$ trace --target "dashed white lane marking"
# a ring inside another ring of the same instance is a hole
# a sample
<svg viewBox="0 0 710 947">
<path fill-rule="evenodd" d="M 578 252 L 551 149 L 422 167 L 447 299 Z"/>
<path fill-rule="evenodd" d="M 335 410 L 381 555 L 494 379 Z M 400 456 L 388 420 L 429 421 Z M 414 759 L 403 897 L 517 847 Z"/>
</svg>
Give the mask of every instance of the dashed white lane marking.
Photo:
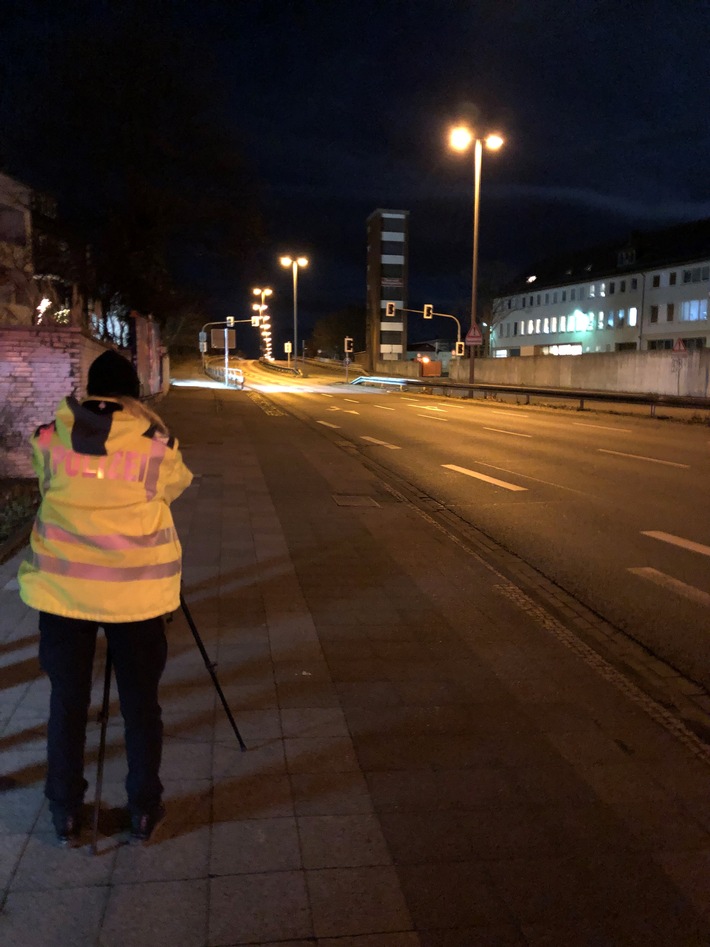
<svg viewBox="0 0 710 947">
<path fill-rule="evenodd" d="M 690 465 L 667 461 L 645 456 L 605 449 L 597 448 L 598 452 L 600 452 L 650 462 L 680 468 L 687 469 Z"/>
<path fill-rule="evenodd" d="M 355 399 L 345 398 L 342 400 L 352 403 L 360 403 L 360 401 Z"/>
<path fill-rule="evenodd" d="M 372 437 L 366 436 L 361 436 L 361 439 L 370 442 L 379 446 L 385 447 L 389 449 L 401 449 L 399 446 L 393 445 L 387 442 L 382 441 Z"/>
<path fill-rule="evenodd" d="M 434 415 L 429 415 L 419 414 L 416 416 L 428 419 L 433 420 L 448 422 L 449 419 L 439 417 Z"/>
<path fill-rule="evenodd" d="M 436 406 L 423 406 L 424 410 L 431 411 L 440 412 L 444 413 L 444 409 L 441 408 Z"/>
<path fill-rule="evenodd" d="M 373 405 L 384 410 L 387 410 L 394 411 L 395 409 L 391 407 L 377 404 Z"/>
<path fill-rule="evenodd" d="M 531 438 L 533 435 L 523 433 L 507 431 L 506 430 L 490 428 L 491 427 L 484 427 L 484 430 L 516 436 Z"/>
<path fill-rule="evenodd" d="M 527 488 L 496 479 L 475 471 L 452 464 L 444 464 L 442 467 L 486 482 L 512 491 L 527 491 Z"/>
<path fill-rule="evenodd" d="M 661 531 L 642 531 L 642 535 L 662 541 L 706 556 L 710 556 L 710 546 L 699 543 Z"/>
<path fill-rule="evenodd" d="M 710 607 L 710 594 L 685 583 L 651 567 L 628 568 L 630 573 L 649 580 L 658 585 L 706 607 Z"/>
<path fill-rule="evenodd" d="M 356 410 L 352 409 L 342 409 L 342 412 L 345 413 L 353 415 L 358 415 L 359 417 L 360 412 Z"/>
<path fill-rule="evenodd" d="M 317 420 L 316 424 L 317 423 L 330 428 L 339 428 L 339 425 L 337 425 L 327 422 L 321 420 Z"/>
<path fill-rule="evenodd" d="M 604 430 L 617 432 L 630 433 L 631 429 L 626 429 L 614 427 L 599 425 L 583 422 L 573 422 L 574 425 L 587 427 L 590 428 Z"/>
</svg>

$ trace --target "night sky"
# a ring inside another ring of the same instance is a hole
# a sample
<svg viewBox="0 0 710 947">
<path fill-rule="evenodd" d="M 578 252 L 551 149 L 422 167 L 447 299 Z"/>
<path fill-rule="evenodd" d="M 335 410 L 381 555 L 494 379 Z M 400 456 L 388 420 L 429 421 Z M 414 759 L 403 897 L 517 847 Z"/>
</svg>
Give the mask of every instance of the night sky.
<svg viewBox="0 0 710 947">
<path fill-rule="evenodd" d="M 289 275 L 277 265 L 279 252 L 295 251 L 309 255 L 312 264 L 299 280 L 303 326 L 323 312 L 365 302 L 365 218 L 378 207 L 410 210 L 410 306 L 428 303 L 463 315 L 470 297 L 472 186 L 472 161 L 447 151 L 446 128 L 461 115 L 478 115 L 481 130 L 498 130 L 507 140 L 501 152 L 484 154 L 480 237 L 481 279 L 514 276 L 541 257 L 621 237 L 633 229 L 649 229 L 710 216 L 709 146 L 710 4 L 704 0 L 517 0 L 476 2 L 401 0 L 303 0 L 202 0 L 199 4 L 161 3 L 162 28 L 194 35 L 196 56 L 207 56 L 224 94 L 223 119 L 233 130 L 259 183 L 267 236 L 243 272 L 219 287 L 218 296 L 231 310 L 256 282 L 270 282 L 285 305 L 290 305 Z M 47 42 L 57 42 L 72 15 L 72 3 L 34 5 L 45 14 L 30 20 L 25 2 L 3 31 L 4 82 L 0 108 L 2 125 L 13 120 L 15 98 L 32 76 L 32 64 Z M 76 6 L 100 28 L 113 5 L 96 2 Z"/>
</svg>

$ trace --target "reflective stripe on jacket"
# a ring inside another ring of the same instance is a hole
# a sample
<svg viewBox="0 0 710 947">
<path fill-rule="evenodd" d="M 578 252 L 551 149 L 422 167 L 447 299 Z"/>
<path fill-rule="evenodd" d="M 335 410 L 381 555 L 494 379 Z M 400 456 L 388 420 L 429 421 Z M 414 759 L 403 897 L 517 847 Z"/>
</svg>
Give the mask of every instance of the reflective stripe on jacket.
<svg viewBox="0 0 710 947">
<path fill-rule="evenodd" d="M 117 399 L 103 398 L 81 404 L 71 397 L 61 403 L 55 421 L 40 428 L 32 439 L 34 467 L 39 479 L 42 499 L 31 536 L 31 556 L 19 569 L 20 594 L 24 602 L 35 609 L 69 617 L 108 622 L 140 621 L 179 608 L 181 548 L 168 505 L 191 483 L 192 475 L 184 464 L 176 440 L 157 431 L 154 425 L 123 408 Z"/>
</svg>

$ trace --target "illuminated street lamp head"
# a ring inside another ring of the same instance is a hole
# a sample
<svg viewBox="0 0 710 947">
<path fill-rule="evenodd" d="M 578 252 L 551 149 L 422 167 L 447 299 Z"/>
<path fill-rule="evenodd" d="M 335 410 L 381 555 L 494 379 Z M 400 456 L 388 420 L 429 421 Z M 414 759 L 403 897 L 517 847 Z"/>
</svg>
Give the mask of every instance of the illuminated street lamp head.
<svg viewBox="0 0 710 947">
<path fill-rule="evenodd" d="M 491 134 L 486 137 L 485 142 L 487 148 L 491 150 L 497 150 L 501 148 L 504 143 L 504 139 L 498 134 Z"/>
<path fill-rule="evenodd" d="M 466 126 L 461 125 L 452 128 L 449 135 L 449 144 L 452 149 L 459 152 L 464 152 L 468 150 L 474 139 L 474 134 L 471 129 Z"/>
<path fill-rule="evenodd" d="M 281 265 L 287 268 L 294 265 L 297 267 L 306 267 L 309 262 L 307 258 L 302 256 L 295 259 L 289 256 L 281 256 L 280 261 Z"/>
</svg>

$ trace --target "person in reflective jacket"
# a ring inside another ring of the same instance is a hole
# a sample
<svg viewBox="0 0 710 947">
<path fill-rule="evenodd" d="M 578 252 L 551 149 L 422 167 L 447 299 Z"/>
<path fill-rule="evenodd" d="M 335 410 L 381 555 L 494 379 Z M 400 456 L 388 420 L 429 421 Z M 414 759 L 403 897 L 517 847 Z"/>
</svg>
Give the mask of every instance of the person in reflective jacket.
<svg viewBox="0 0 710 947">
<path fill-rule="evenodd" d="M 71 395 L 60 404 L 54 421 L 37 429 L 32 439 L 34 468 L 39 478 L 41 500 L 31 536 L 29 558 L 21 564 L 18 576 L 22 601 L 39 611 L 40 663 L 51 682 L 46 793 L 59 843 L 73 845 L 79 841 L 83 798 L 87 787 L 83 772 L 85 740 L 97 630 L 103 627 L 114 666 L 124 724 L 128 772 L 126 783 L 132 840 L 146 841 L 164 814 L 159 773 L 162 749 L 162 721 L 157 689 L 168 655 L 163 616 L 180 607 L 181 549 L 169 506 L 190 484 L 192 475 L 182 460 L 178 445 L 159 417 L 139 402 L 139 379 L 132 364 L 114 351 L 106 351 L 89 366 L 87 399 L 80 403 Z"/>
</svg>

